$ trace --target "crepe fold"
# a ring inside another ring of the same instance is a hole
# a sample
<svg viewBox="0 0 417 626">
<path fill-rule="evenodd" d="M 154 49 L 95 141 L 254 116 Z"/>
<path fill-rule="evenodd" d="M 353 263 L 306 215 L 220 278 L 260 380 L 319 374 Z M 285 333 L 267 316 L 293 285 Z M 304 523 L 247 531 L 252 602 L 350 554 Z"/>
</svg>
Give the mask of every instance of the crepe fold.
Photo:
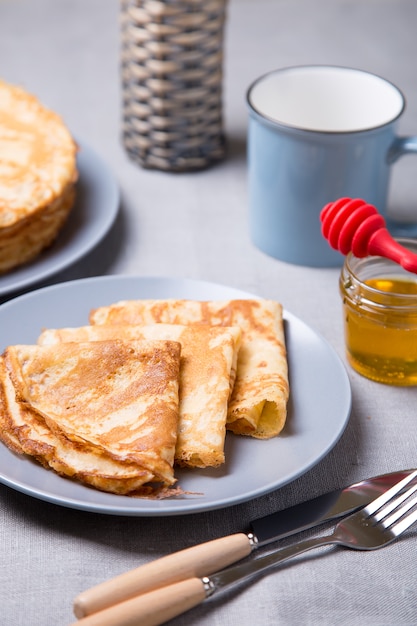
<svg viewBox="0 0 417 626">
<path fill-rule="evenodd" d="M 8 346 L 0 360 L 0 439 L 14 451 L 33 456 L 45 466 L 105 491 L 123 494 L 156 492 L 175 483 L 173 467 L 178 424 L 178 384 L 181 346 L 177 341 L 127 341 L 119 340 L 71 343 L 50 346 L 28 345 Z"/>
<path fill-rule="evenodd" d="M 46 329 L 37 340 L 40 345 L 51 345 L 63 342 L 97 341 L 118 338 L 125 340 L 172 340 L 181 343 L 181 354 L 179 378 L 179 421 L 174 463 L 181 466 L 192 467 L 216 467 L 225 461 L 224 447 L 228 404 L 235 380 L 238 354 L 241 338 L 241 327 L 215 327 L 207 325 L 193 326 L 160 323 L 142 326 L 120 325 L 93 325 L 74 328 Z"/>
<path fill-rule="evenodd" d="M 222 301 L 198 301 L 181 299 L 149 300 L 126 300 L 92 310 L 90 314 L 90 324 L 95 325 L 130 325 L 159 323 L 197 326 L 206 325 L 226 327 L 236 326 L 241 329 L 242 338 L 238 356 L 236 377 L 228 407 L 227 428 L 237 434 L 249 435 L 259 438 L 269 438 L 279 434 L 286 423 L 289 384 L 282 307 L 279 303 L 271 300 L 246 299 Z"/>
</svg>

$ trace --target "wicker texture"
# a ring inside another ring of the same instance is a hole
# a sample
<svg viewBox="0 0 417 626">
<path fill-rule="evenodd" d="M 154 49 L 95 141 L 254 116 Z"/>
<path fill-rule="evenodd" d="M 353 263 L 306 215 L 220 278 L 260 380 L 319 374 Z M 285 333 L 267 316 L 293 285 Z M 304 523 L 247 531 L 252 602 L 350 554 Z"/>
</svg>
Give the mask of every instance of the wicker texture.
<svg viewBox="0 0 417 626">
<path fill-rule="evenodd" d="M 224 156 L 224 142 L 222 112 L 223 33 L 227 0 L 121 0 L 121 23 L 122 57 L 121 61 L 123 104 L 123 141 L 128 154 L 143 167 L 172 171 L 185 171 L 203 168 Z"/>
</svg>

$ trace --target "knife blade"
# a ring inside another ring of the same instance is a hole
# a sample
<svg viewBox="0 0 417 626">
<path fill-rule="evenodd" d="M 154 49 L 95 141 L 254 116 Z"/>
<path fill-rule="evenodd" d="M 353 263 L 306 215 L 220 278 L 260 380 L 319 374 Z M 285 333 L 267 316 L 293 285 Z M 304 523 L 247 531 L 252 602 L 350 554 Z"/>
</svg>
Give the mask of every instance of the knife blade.
<svg viewBox="0 0 417 626">
<path fill-rule="evenodd" d="M 131 626 L 136 623 L 145 626 L 157 626 L 165 623 L 197 606 L 220 591 L 243 581 L 248 582 L 260 575 L 273 570 L 277 564 L 317 547 L 332 544 L 340 544 L 360 548 L 367 544 L 360 541 L 356 543 L 354 539 L 364 538 L 360 532 L 358 537 L 351 536 L 352 541 L 339 541 L 340 536 L 331 532 L 324 537 L 315 537 L 298 541 L 287 547 L 276 548 L 257 558 L 249 559 L 208 576 L 197 578 L 191 578 L 167 585 L 135 597 L 83 618 L 70 626 Z M 383 501 L 378 503 L 378 496 L 371 504 L 377 511 L 384 502 L 390 501 L 390 496 L 406 491 L 410 493 L 408 486 L 413 482 L 416 489 L 417 470 L 415 470 L 395 485 L 393 495 L 388 488 L 382 495 Z M 379 537 L 372 547 L 377 547 Z M 410 525 L 414 521 L 411 514 Z M 346 528 L 340 534 L 345 535 Z M 359 522 L 356 529 L 360 530 Z M 363 516 L 362 511 L 358 513 Z"/>
<path fill-rule="evenodd" d="M 134 597 L 164 586 L 190 578 L 200 578 L 220 570 L 242 559 L 259 547 L 330 521 L 343 517 L 366 505 L 380 494 L 409 474 L 412 470 L 403 470 L 373 477 L 344 488 L 323 494 L 312 499 L 252 521 L 247 531 L 212 540 L 171 554 L 148 563 L 97 585 L 81 593 L 75 598 L 73 607 L 76 618 L 82 618 Z"/>
</svg>

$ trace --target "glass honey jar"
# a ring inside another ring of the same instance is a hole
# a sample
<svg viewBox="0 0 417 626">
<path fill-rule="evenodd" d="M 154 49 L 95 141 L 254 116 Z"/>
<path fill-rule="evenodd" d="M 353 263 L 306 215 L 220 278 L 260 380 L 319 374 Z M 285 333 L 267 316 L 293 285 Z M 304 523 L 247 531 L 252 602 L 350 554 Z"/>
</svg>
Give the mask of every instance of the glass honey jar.
<svg viewBox="0 0 417 626">
<path fill-rule="evenodd" d="M 344 328 L 347 358 L 350 365 L 363 376 L 382 383 L 401 386 L 417 386 L 417 275 L 407 271 L 397 264 L 383 257 L 373 256 L 358 258 L 349 253 L 346 258 L 340 277 L 340 289 L 343 301 Z M 417 254 L 417 242 L 409 239 L 397 239 L 398 243 Z"/>
</svg>

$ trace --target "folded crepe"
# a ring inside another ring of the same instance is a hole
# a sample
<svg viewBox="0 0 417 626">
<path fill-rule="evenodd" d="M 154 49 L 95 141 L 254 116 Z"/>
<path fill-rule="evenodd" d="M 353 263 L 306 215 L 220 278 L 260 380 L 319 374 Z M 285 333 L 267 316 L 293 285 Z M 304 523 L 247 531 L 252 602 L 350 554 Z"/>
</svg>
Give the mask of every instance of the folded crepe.
<svg viewBox="0 0 417 626">
<path fill-rule="evenodd" d="M 178 424 L 178 387 L 180 356 L 180 343 L 167 341 L 133 341 L 111 340 L 91 342 L 69 343 L 51 346 L 10 346 L 5 350 L 0 367 L 0 420 L 2 441 L 16 452 L 29 454 L 45 465 L 66 476 L 71 476 L 105 491 L 120 493 L 149 493 L 158 491 L 159 486 L 168 487 L 175 483 L 173 466 Z"/>
<path fill-rule="evenodd" d="M 58 437 L 50 430 L 41 416 L 31 408 L 16 400 L 15 390 L 5 367 L 4 359 L 0 356 L 0 439 L 14 452 L 18 454 L 26 454 L 33 457 L 46 468 L 54 469 L 60 475 L 73 478 L 101 490 L 118 494 L 128 494 L 134 492 L 140 495 L 144 485 L 153 480 L 153 474 L 135 464 L 120 463 L 103 454 L 75 443 L 67 439 Z M 151 491 L 147 487 L 145 491 L 148 496 Z"/>
<path fill-rule="evenodd" d="M 179 424 L 175 455 L 176 465 L 191 467 L 216 467 L 225 461 L 224 448 L 228 403 L 236 375 L 237 356 L 242 332 L 239 327 L 188 326 L 173 324 L 154 324 L 145 326 L 112 325 L 86 326 L 75 328 L 46 329 L 37 340 L 40 345 L 55 344 L 62 342 L 78 342 L 104 340 L 118 338 L 125 340 L 153 340 L 157 339 L 173 340 L 181 343 L 181 355 L 179 381 Z"/>
<path fill-rule="evenodd" d="M 277 302 L 270 300 L 195 301 L 191 300 L 148 300 L 122 301 L 90 311 L 90 323 L 95 325 L 110 324 L 144 324 L 161 323 L 191 325 L 238 326 L 242 332 L 242 340 L 238 355 L 236 378 L 228 407 L 227 428 L 235 433 L 249 435 L 259 438 L 268 438 L 277 435 L 285 425 L 289 392 L 288 372 L 282 311 L 282 306 Z"/>
</svg>

